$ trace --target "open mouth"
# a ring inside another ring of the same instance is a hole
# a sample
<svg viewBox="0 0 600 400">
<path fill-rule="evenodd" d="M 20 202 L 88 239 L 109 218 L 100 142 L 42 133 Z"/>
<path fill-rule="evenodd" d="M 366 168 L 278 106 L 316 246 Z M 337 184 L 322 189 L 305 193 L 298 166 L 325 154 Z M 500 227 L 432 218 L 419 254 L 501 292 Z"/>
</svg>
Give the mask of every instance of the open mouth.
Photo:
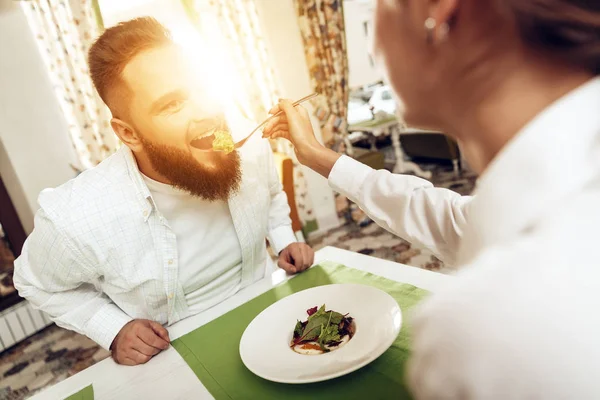
<svg viewBox="0 0 600 400">
<path fill-rule="evenodd" d="M 215 129 L 212 129 L 197 136 L 189 142 L 190 147 L 204 151 L 211 151 L 222 152 L 229 154 L 235 150 L 235 144 L 229 131 L 219 128 Z"/>
<path fill-rule="evenodd" d="M 211 151 L 224 152 L 228 154 L 235 150 L 235 144 L 224 118 L 219 117 L 209 118 L 191 123 L 188 129 L 187 136 L 189 147 L 203 151 Z"/>
<path fill-rule="evenodd" d="M 190 141 L 190 146 L 198 149 L 205 150 L 212 150 L 213 146 L 213 141 L 215 140 L 214 129 L 205 134 L 198 136 Z"/>
</svg>

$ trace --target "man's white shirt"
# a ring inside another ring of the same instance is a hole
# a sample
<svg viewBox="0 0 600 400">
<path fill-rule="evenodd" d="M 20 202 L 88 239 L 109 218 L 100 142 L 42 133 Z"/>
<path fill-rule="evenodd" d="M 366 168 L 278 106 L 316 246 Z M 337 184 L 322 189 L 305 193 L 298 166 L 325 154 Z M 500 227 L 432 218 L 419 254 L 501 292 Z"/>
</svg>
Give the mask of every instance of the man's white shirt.
<svg viewBox="0 0 600 400">
<path fill-rule="evenodd" d="M 169 325 L 215 304 L 226 296 L 261 279 L 265 273 L 267 255 L 266 238 L 277 253 L 296 240 L 292 230 L 287 198 L 280 182 L 268 142 L 256 137 L 247 142 L 240 152 L 243 177 L 239 192 L 232 196 L 226 205 L 228 217 L 222 204 L 221 215 L 235 232 L 237 241 L 233 239 L 231 229 L 227 230 L 227 239 L 219 242 L 220 232 L 206 232 L 205 240 L 221 245 L 212 249 L 200 243 L 208 253 L 198 260 L 201 254 L 189 251 L 193 240 L 185 240 L 184 248 L 179 248 L 177 234 L 153 197 L 139 170 L 131 151 L 125 146 L 95 168 L 86 171 L 60 187 L 43 191 L 39 196 L 40 209 L 35 216 L 35 229 L 26 241 L 21 255 L 15 262 L 14 283 L 20 295 L 28 299 L 32 305 L 46 312 L 58 325 L 86 335 L 107 349 L 120 329 L 132 319 L 145 318 Z M 216 266 L 224 271 L 229 268 L 230 278 L 211 288 L 211 277 L 218 274 L 209 264 L 215 254 L 224 254 L 228 245 L 232 255 L 241 255 L 237 263 L 232 258 L 226 261 L 230 266 Z M 183 225 L 172 217 L 173 226 L 183 234 Z M 198 232 L 204 232 L 205 226 L 196 226 Z M 188 282 L 196 285 L 195 291 L 189 288 Z M 192 275 L 196 278 L 193 283 L 187 279 Z M 186 226 L 186 234 L 194 230 Z M 199 215 L 206 211 L 198 209 Z"/>
</svg>

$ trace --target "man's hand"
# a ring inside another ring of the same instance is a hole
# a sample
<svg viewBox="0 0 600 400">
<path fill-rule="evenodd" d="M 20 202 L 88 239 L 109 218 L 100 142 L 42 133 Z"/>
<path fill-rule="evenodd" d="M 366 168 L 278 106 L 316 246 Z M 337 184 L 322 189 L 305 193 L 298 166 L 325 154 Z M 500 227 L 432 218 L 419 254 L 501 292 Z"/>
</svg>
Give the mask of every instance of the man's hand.
<svg viewBox="0 0 600 400">
<path fill-rule="evenodd" d="M 170 340 L 167 331 L 163 326 L 156 322 L 148 320 L 137 319 L 126 324 L 116 336 L 111 346 L 112 357 L 118 364 L 129 365 L 131 366 L 146 363 L 155 355 L 169 347 Z"/>
<path fill-rule="evenodd" d="M 311 247 L 304 243 L 292 243 L 279 254 L 278 266 L 283 269 L 289 274 L 293 274 L 301 272 L 309 268 L 314 263 L 314 252 Z"/>
</svg>

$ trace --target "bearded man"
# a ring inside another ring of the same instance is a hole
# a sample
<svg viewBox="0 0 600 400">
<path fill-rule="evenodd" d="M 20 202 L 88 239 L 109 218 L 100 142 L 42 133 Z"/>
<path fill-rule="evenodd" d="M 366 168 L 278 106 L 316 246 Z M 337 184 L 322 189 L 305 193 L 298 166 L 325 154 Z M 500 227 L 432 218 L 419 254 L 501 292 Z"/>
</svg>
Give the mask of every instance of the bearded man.
<svg viewBox="0 0 600 400">
<path fill-rule="evenodd" d="M 58 325 L 86 335 L 110 352 L 118 363 L 129 365 L 144 363 L 169 346 L 169 334 L 164 327 L 214 306 L 265 275 L 267 261 L 266 238 L 279 256 L 279 266 L 289 273 L 300 272 L 312 265 L 314 253 L 306 244 L 297 243 L 292 230 L 287 199 L 278 178 L 269 143 L 259 137 L 249 140 L 240 150 L 229 153 L 200 150 L 213 140 L 215 129 L 228 129 L 223 110 L 203 89 L 196 70 L 165 28 L 152 18 L 141 18 L 119 24 L 106 30 L 89 50 L 90 73 L 96 89 L 112 113 L 112 128 L 124 145 L 113 155 L 100 164 L 61 186 L 41 193 L 34 229 L 15 264 L 14 282 L 20 294 L 51 317 Z"/>
</svg>

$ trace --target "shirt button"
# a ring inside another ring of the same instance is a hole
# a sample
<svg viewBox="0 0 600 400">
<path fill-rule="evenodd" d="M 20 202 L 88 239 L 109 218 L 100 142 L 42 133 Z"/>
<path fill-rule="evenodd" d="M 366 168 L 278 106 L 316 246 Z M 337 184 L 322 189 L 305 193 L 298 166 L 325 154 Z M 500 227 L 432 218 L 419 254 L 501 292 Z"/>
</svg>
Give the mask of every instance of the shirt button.
<svg viewBox="0 0 600 400">
<path fill-rule="evenodd" d="M 169 299 L 172 299 L 174 297 L 173 293 L 170 293 L 168 296 Z"/>
<path fill-rule="evenodd" d="M 173 263 L 173 259 L 169 259 L 168 262 L 169 265 L 172 265 Z"/>
<path fill-rule="evenodd" d="M 148 216 L 148 212 L 146 211 L 144 211 L 143 214 L 144 217 Z"/>
</svg>

